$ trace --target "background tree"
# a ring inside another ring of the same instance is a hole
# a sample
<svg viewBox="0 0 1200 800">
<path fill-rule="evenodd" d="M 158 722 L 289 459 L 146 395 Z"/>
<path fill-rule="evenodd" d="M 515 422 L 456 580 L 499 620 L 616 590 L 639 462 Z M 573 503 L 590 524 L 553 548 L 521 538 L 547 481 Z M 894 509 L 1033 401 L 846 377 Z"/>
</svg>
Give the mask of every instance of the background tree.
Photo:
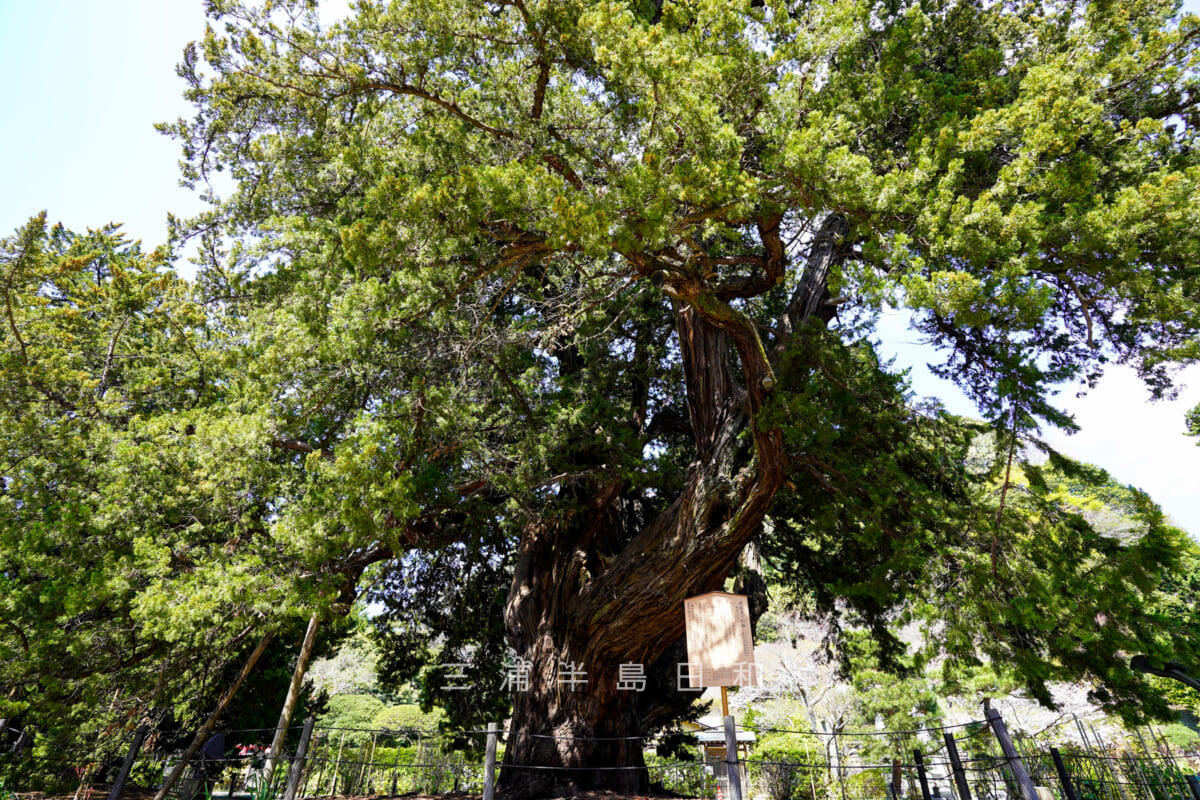
<svg viewBox="0 0 1200 800">
<path fill-rule="evenodd" d="M 271 464 L 259 463 L 260 437 L 251 429 L 239 429 L 213 413 L 229 390 L 228 335 L 169 267 L 168 251 L 144 252 L 112 226 L 82 234 L 47 225 L 44 213 L 0 243 L 4 321 L 0 337 L 0 716 L 35 733 L 34 760 L 5 760 L 4 770 L 26 770 L 21 786 L 52 785 L 74 766 L 103 765 L 125 745 L 124 733 L 147 721 L 168 732 L 206 714 L 265 631 L 279 630 L 284 639 L 299 639 L 296 604 L 308 597 L 294 559 L 281 552 L 264 528 Z M 293 641 L 270 651 L 255 681 L 276 716 L 285 690 Z M 263 709 L 246 702 L 240 720 L 260 727 Z"/>
<path fill-rule="evenodd" d="M 1161 593 L 1154 610 L 1169 620 L 1169 624 L 1178 631 L 1171 645 L 1174 649 L 1171 659 L 1183 663 L 1193 675 L 1199 668 L 1195 665 L 1200 659 L 1200 553 L 1200 547 L 1193 540 L 1186 543 L 1177 569 L 1164 576 Z M 1190 710 L 1194 719 L 1200 712 L 1200 693 L 1174 680 L 1152 678 L 1151 682 L 1156 685 L 1164 700 L 1176 708 Z"/>
</svg>

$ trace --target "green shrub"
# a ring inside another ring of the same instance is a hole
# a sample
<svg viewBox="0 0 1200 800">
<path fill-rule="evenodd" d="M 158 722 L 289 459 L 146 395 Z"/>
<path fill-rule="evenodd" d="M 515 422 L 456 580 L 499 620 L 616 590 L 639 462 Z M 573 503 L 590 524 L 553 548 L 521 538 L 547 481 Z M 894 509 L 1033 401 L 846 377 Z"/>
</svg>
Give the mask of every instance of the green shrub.
<svg viewBox="0 0 1200 800">
<path fill-rule="evenodd" d="M 852 800 L 877 800 L 888 797 L 886 772 L 881 769 L 867 769 L 848 776 L 844 779 L 846 797 Z"/>
<path fill-rule="evenodd" d="M 765 734 L 752 751 L 750 759 L 749 779 L 755 794 L 763 794 L 771 800 L 816 800 L 823 796 L 825 773 L 812 749 L 812 744 L 799 734 L 790 733 L 786 734 Z"/>
<path fill-rule="evenodd" d="M 330 732 L 339 738 L 344 732 L 347 745 L 357 745 L 370 740 L 374 720 L 385 708 L 384 703 L 374 696 L 363 694 L 332 695 L 329 699 L 327 711 L 316 720 L 316 727 L 323 729 L 338 729 Z"/>
<path fill-rule="evenodd" d="M 782 623 L 778 615 L 771 611 L 766 611 L 758 620 L 756 626 L 756 632 L 758 643 L 763 644 L 776 642 L 780 639 Z"/>
<path fill-rule="evenodd" d="M 397 731 L 436 731 L 440 722 L 445 719 L 444 713 L 439 709 L 426 713 L 417 705 L 408 704 L 384 707 L 375 715 L 370 724 L 371 728 Z"/>
<path fill-rule="evenodd" d="M 1188 752 L 1200 752 L 1200 733 L 1180 723 L 1172 723 L 1161 727 L 1158 731 L 1162 738 L 1166 739 L 1171 747 Z"/>
<path fill-rule="evenodd" d="M 651 783 L 680 796 L 695 797 L 706 796 L 707 776 L 703 765 L 699 763 L 698 756 L 694 762 L 685 762 L 674 756 L 663 757 L 653 752 L 644 753 Z"/>
</svg>

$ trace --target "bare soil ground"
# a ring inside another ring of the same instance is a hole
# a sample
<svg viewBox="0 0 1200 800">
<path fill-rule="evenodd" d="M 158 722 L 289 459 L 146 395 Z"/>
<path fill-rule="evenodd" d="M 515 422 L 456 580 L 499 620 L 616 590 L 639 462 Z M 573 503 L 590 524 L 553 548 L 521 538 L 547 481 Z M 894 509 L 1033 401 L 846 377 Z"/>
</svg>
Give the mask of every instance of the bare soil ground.
<svg viewBox="0 0 1200 800">
<path fill-rule="evenodd" d="M 335 796 L 325 796 L 322 800 L 452 800 L 483 800 L 480 794 L 454 793 L 434 795 L 409 793 L 402 795 L 375 795 L 359 797 Z M 582 791 L 558 796 L 553 800 L 659 800 L 663 795 L 628 795 L 605 791 Z M 109 792 L 108 787 L 95 787 L 82 791 L 79 795 L 49 796 L 42 793 L 18 793 L 18 800 L 106 800 Z M 126 787 L 121 796 L 121 800 L 153 800 L 155 790 L 132 787 Z M 672 795 L 675 800 L 697 800 Z M 517 798 L 507 798 L 507 800 L 520 800 Z"/>
</svg>

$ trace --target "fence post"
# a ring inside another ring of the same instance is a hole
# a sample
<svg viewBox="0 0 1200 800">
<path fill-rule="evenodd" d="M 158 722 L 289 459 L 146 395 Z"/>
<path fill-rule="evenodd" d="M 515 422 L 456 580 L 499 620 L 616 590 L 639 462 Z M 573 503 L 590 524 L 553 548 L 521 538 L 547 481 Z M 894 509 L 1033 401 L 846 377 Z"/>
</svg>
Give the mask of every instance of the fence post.
<svg viewBox="0 0 1200 800">
<path fill-rule="evenodd" d="M 131 745 L 107 800 L 117 800 L 121 793 L 128 778 L 134 762 L 149 728 L 144 724 L 137 728 Z"/>
<path fill-rule="evenodd" d="M 1073 715 L 1083 746 L 1087 753 L 1088 762 L 1095 777 L 1099 784 L 1108 787 L 1115 787 L 1115 789 L 1105 789 L 1109 797 L 1119 800 L 1131 800 L 1126 793 L 1121 778 L 1116 774 L 1109 759 L 1101 756 L 1097 747 L 1093 747 L 1091 739 L 1096 738 L 1096 745 L 1102 744 L 1093 728 L 1091 738 L 1077 715 Z M 1108 778 L 1103 777 L 1107 774 Z"/>
<path fill-rule="evenodd" d="M 738 760 L 738 750 L 735 721 L 732 715 L 724 716 L 724 727 L 726 747 L 726 763 L 730 794 L 730 800 L 743 800 Z"/>
<path fill-rule="evenodd" d="M 944 730 L 943 734 L 960 800 L 971 800 L 971 795 L 960 755 L 953 734 Z"/>
<path fill-rule="evenodd" d="M 301 780 L 304 771 L 308 748 L 314 727 L 314 718 L 311 716 L 306 719 L 289 776 L 287 784 L 282 800 L 295 800 L 298 793 Z"/>
<path fill-rule="evenodd" d="M 1051 747 L 1050 752 L 1056 768 L 1057 773 L 1065 794 L 1066 800 L 1079 800 L 1079 797 L 1061 755 L 1060 751 L 1056 747 Z M 1199 796 L 1196 800 L 1200 800 Z"/>
<path fill-rule="evenodd" d="M 1196 800 L 1200 800 L 1200 777 L 1193 775 L 1190 775 L 1185 778 Z"/>
<path fill-rule="evenodd" d="M 401 746 L 400 746 L 401 738 L 396 738 L 396 753 L 395 762 L 393 766 L 390 795 L 395 797 L 398 793 L 397 789 L 398 785 L 398 772 Z"/>
<path fill-rule="evenodd" d="M 328 794 L 336 794 L 339 775 L 338 771 L 341 764 L 341 758 L 344 746 L 346 734 L 343 732 L 339 741 L 339 745 L 337 755 L 333 764 L 330 789 Z"/>
<path fill-rule="evenodd" d="M 929 786 L 922 753 L 919 749 L 914 749 L 913 753 L 923 800 L 931 800 Z"/>
<path fill-rule="evenodd" d="M 495 794 L 495 781 L 498 729 L 498 723 L 489 722 L 487 728 L 485 771 L 484 794 L 484 800 L 494 800 Z"/>
<path fill-rule="evenodd" d="M 1017 753 L 1000 714 L 996 709 L 988 708 L 986 712 L 986 716 L 999 743 L 1015 779 L 1025 800 L 1039 800 L 1037 793 L 1029 773 L 1023 762 Z"/>
</svg>

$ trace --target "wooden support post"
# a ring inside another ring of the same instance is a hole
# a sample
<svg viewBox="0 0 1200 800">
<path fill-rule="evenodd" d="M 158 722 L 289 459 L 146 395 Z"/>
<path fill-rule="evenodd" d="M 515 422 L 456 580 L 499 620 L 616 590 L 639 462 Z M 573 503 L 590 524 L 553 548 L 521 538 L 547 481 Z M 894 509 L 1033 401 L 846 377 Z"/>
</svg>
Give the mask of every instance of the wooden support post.
<svg viewBox="0 0 1200 800">
<path fill-rule="evenodd" d="M 376 764 L 374 760 L 377 748 L 379 733 L 375 732 L 373 735 L 371 750 L 367 772 L 366 782 L 366 786 L 371 794 L 375 794 L 373 787 L 373 781 Z"/>
<path fill-rule="evenodd" d="M 108 800 L 118 800 L 130 773 L 131 769 L 148 731 L 148 727 L 144 724 L 137 728 L 132 743 L 108 797 Z"/>
<path fill-rule="evenodd" d="M 922 752 L 918 749 L 914 749 L 913 753 L 923 800 L 931 800 L 931 797 Z"/>
<path fill-rule="evenodd" d="M 365 758 L 359 771 L 359 775 L 356 784 L 358 789 L 357 794 L 373 794 L 367 790 L 373 765 L 375 747 L 378 737 L 378 731 L 373 736 L 369 755 Z M 363 753 L 367 753 L 365 742 L 363 748 Z"/>
<path fill-rule="evenodd" d="M 1000 714 L 996 709 L 989 708 L 985 710 L 987 719 L 1000 745 L 1006 760 L 1024 800 L 1039 800 L 1038 795 L 1026 766 L 1018 754 Z"/>
<path fill-rule="evenodd" d="M 1050 752 L 1055 765 L 1058 776 L 1063 789 L 1066 800 L 1079 800 L 1079 797 L 1059 750 L 1055 747 L 1051 747 Z M 1196 800 L 1200 800 L 1199 796 Z"/>
<path fill-rule="evenodd" d="M 165 780 L 155 795 L 153 800 L 164 800 L 200 748 L 209 737 L 219 718 L 268 646 L 274 635 L 272 631 L 265 634 L 233 682 L 220 699 L 216 708 L 198 732 L 182 758 Z"/>
<path fill-rule="evenodd" d="M 972 800 L 966 776 L 956 742 L 951 732 L 945 730 L 944 739 L 952 767 L 954 779 L 958 790 L 959 800 Z"/>
<path fill-rule="evenodd" d="M 902 779 L 900 759 L 894 758 L 892 763 L 890 787 L 892 800 L 900 800 L 901 794 L 901 783 Z"/>
<path fill-rule="evenodd" d="M 497 743 L 498 739 L 498 723 L 490 722 L 487 728 L 484 794 L 484 800 L 494 800 L 495 796 Z"/>
<path fill-rule="evenodd" d="M 299 790 L 301 779 L 305 770 L 307 753 L 314 726 L 314 718 L 310 716 L 306 720 L 292 765 L 287 784 L 282 800 L 295 800 Z"/>
<path fill-rule="evenodd" d="M 276 728 L 263 773 L 265 786 L 272 786 L 275 769 L 281 755 L 293 714 L 299 699 L 303 685 L 303 681 L 315 644 L 315 640 L 321 617 L 315 612 L 311 617 L 303 639 L 288 691 Z"/>
<path fill-rule="evenodd" d="M 1166 779 L 1155 763 L 1152 753 L 1139 729 L 1135 728 L 1134 732 L 1141 746 L 1144 757 L 1140 761 L 1130 746 L 1126 736 L 1126 747 L 1129 752 L 1128 761 L 1129 765 L 1141 780 L 1148 795 L 1154 797 L 1154 784 L 1158 785 L 1160 792 L 1165 789 Z"/>
<path fill-rule="evenodd" d="M 1104 774 L 1109 773 L 1109 765 L 1108 760 L 1099 758 L 1097 752 L 1093 749 L 1085 728 L 1077 715 L 1073 715 L 1074 721 L 1079 732 L 1082 744 L 1093 772 L 1093 777 L 1097 778 L 1100 785 L 1106 786 L 1112 783 L 1104 778 Z M 1117 793 L 1105 788 L 1108 797 L 1117 798 Z"/>
<path fill-rule="evenodd" d="M 730 794 L 729 800 L 743 800 L 743 797 L 738 760 L 738 749 L 735 720 L 732 715 L 724 716 L 724 725 L 726 748 L 726 763 Z"/>
</svg>

